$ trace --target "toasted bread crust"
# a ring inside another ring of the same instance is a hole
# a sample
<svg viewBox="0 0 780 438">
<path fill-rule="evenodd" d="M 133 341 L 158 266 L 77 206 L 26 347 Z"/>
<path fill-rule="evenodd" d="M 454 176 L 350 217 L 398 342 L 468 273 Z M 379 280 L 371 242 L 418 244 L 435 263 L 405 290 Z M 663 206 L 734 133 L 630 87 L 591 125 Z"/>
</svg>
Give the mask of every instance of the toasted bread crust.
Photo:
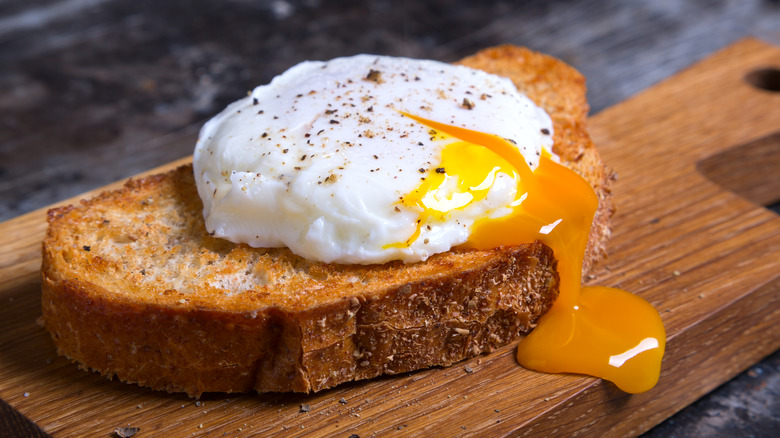
<svg viewBox="0 0 780 438">
<path fill-rule="evenodd" d="M 190 165 L 164 174 L 130 181 L 122 188 L 70 206 L 49 210 L 42 265 L 42 305 L 44 325 L 51 333 L 59 353 L 94 371 L 155 389 L 198 396 L 204 392 L 318 391 L 344 382 L 453 363 L 509 343 L 528 330 L 552 304 L 558 292 L 558 276 L 552 250 L 540 242 L 488 250 L 454 251 L 436 255 L 425 262 L 408 264 L 394 262 L 381 265 L 344 265 L 309 262 L 284 249 L 256 249 L 214 238 L 206 232 Z M 602 201 L 591 233 L 587 260 L 588 264 L 602 255 L 611 210 L 606 172 L 585 130 L 586 107 L 583 76 L 556 59 L 516 47 L 501 46 L 462 60 L 467 65 L 505 76 L 552 115 L 557 153 L 593 185 Z"/>
</svg>

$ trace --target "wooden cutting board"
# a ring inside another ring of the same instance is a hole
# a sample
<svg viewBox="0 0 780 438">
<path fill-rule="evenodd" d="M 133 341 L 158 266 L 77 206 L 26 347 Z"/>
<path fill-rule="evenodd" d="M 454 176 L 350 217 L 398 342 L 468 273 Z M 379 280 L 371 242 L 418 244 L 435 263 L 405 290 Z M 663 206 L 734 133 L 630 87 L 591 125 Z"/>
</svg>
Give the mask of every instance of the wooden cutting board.
<svg viewBox="0 0 780 438">
<path fill-rule="evenodd" d="M 139 427 L 138 436 L 246 436 L 285 432 L 285 436 L 320 434 L 340 436 L 438 436 L 559 435 L 585 431 L 589 435 L 635 435 L 643 432 L 780 347 L 780 217 L 759 205 L 780 199 L 780 49 L 754 40 L 744 40 L 591 119 L 591 132 L 606 161 L 619 175 L 614 192 L 619 211 L 615 218 L 609 258 L 589 283 L 622 287 L 647 299 L 661 312 L 669 338 L 659 386 L 646 393 L 628 396 L 600 379 L 571 375 L 547 375 L 524 370 L 514 361 L 514 345 L 452 366 L 348 384 L 316 394 L 208 395 L 197 401 L 103 379 L 57 356 L 49 337 L 35 321 L 40 314 L 40 243 L 45 227 L 45 209 L 0 224 L 0 397 L 52 436 L 108 436 L 119 426 Z"/>
</svg>

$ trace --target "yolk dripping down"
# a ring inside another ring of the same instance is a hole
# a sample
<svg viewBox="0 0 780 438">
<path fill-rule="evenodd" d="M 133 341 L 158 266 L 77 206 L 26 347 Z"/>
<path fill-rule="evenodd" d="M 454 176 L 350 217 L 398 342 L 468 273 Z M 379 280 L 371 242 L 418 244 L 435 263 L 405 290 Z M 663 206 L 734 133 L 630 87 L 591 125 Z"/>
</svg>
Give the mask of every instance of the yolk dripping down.
<svg viewBox="0 0 780 438">
<path fill-rule="evenodd" d="M 543 154 L 538 169 L 532 171 L 516 147 L 500 137 L 453 126 L 406 114 L 411 118 L 437 131 L 462 140 L 444 147 L 441 168 L 431 172 L 417 188 L 401 202 L 422 208 L 421 223 L 433 215 L 442 216 L 475 200 L 484 198 L 498 170 L 519 178 L 517 198 L 509 215 L 498 218 L 485 218 L 475 223 L 469 239 L 461 248 L 487 249 L 505 245 L 515 245 L 540 240 L 552 248 L 558 261 L 559 295 L 551 309 L 539 320 L 536 328 L 520 342 L 517 353 L 518 362 L 526 368 L 544 372 L 557 373 L 567 372 L 591 375 L 612 381 L 626 393 L 639 393 L 651 389 L 658 382 L 661 361 L 665 347 L 665 332 L 658 312 L 646 301 L 628 292 L 618 289 L 598 286 L 581 288 L 581 268 L 592 220 L 598 204 L 598 199 L 589 184 L 575 172 L 553 161 L 548 154 Z M 450 178 L 458 178 L 458 191 L 449 198 L 436 197 L 436 190 Z M 413 241 L 419 234 L 419 228 L 408 242 Z"/>
</svg>

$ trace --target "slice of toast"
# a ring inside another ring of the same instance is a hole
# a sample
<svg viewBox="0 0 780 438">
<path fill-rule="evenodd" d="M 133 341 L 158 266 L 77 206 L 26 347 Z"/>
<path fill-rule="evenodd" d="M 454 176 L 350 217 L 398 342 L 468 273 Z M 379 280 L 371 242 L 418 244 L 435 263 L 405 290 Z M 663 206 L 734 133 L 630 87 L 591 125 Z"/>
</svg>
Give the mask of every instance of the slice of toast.
<svg viewBox="0 0 780 438">
<path fill-rule="evenodd" d="M 150 388 L 198 396 L 204 392 L 318 391 L 344 382 L 453 363 L 509 343 L 528 330 L 552 304 L 558 293 L 558 275 L 552 249 L 539 242 L 488 250 L 450 251 L 414 264 L 344 265 L 309 262 L 284 249 L 257 249 L 212 237 L 206 231 L 190 165 L 166 173 L 129 182 L 120 190 L 104 193 L 80 204 L 49 210 L 42 262 L 42 307 L 44 323 L 60 353 L 88 369 Z M 461 63 L 507 77 L 551 115 L 555 130 L 555 149 L 565 163 L 583 175 L 597 191 L 601 202 L 590 237 L 585 266 L 600 258 L 609 232 L 609 178 L 585 129 L 587 108 L 583 76 L 559 60 L 521 48 L 504 46 L 482 51 Z"/>
</svg>

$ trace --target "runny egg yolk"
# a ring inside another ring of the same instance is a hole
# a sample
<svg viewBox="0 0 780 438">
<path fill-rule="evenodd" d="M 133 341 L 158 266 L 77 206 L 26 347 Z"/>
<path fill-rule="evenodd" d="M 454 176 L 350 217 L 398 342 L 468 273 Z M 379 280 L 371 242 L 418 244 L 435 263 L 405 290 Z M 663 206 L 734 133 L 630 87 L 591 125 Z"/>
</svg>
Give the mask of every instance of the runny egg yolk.
<svg viewBox="0 0 780 438">
<path fill-rule="evenodd" d="M 551 309 L 541 317 L 536 328 L 519 343 L 517 354 L 518 363 L 529 369 L 552 373 L 575 373 L 591 375 L 611 381 L 627 393 L 639 393 L 651 389 L 658 381 L 666 337 L 662 322 L 657 311 L 643 299 L 620 289 L 599 286 L 581 287 L 582 263 L 592 220 L 598 205 L 597 196 L 589 184 L 574 171 L 553 161 L 549 155 L 543 154 L 539 167 L 532 171 L 516 147 L 500 137 L 453 126 L 405 114 L 441 134 L 452 136 L 460 140 L 445 147 L 442 153 L 442 166 L 431 171 L 414 192 L 404 198 L 402 204 L 422 207 L 421 222 L 433 215 L 446 215 L 447 211 L 463 207 L 473 200 L 485 197 L 496 173 L 500 171 L 517 177 L 518 191 L 510 214 L 497 218 L 484 218 L 476 222 L 463 248 L 486 249 L 540 240 L 552 248 L 558 261 L 559 295 Z M 447 184 L 447 178 L 458 178 L 458 190 L 451 196 L 437 196 L 437 190 Z M 419 228 L 410 241 L 419 235 Z"/>
<path fill-rule="evenodd" d="M 511 164 L 485 147 L 468 141 L 462 140 L 447 145 L 442 152 L 441 164 L 421 178 L 422 182 L 414 191 L 402 198 L 401 205 L 422 208 L 416 231 L 406 242 L 396 243 L 388 246 L 407 246 L 419 237 L 421 226 L 431 218 L 443 221 L 450 211 L 468 206 L 472 202 L 484 200 L 495 181 L 497 173 L 501 172 L 513 176 L 517 182 L 518 178 Z M 432 131 L 432 135 L 442 135 Z"/>
</svg>

